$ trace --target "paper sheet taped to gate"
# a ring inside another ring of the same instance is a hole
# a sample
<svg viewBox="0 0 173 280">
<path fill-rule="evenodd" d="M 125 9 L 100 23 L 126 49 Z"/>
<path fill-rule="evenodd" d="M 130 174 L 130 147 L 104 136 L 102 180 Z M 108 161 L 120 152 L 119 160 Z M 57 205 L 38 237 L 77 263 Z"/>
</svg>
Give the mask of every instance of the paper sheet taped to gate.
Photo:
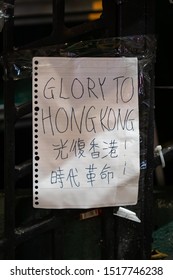
<svg viewBox="0 0 173 280">
<path fill-rule="evenodd" d="M 138 95 L 138 65 L 137 58 L 100 58 L 34 57 L 33 62 L 33 206 L 39 208 L 86 208 L 129 205 L 136 204 L 138 195 L 139 167 L 139 118 Z"/>
</svg>

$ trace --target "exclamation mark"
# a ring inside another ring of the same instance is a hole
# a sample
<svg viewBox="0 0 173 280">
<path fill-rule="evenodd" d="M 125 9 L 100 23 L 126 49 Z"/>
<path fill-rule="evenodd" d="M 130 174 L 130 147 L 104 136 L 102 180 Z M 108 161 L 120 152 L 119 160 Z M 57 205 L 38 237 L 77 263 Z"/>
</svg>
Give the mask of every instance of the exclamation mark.
<svg viewBox="0 0 173 280">
<path fill-rule="evenodd" d="M 126 160 L 124 166 L 123 175 L 127 174 L 126 173 L 126 163 L 127 165 Z"/>
<path fill-rule="evenodd" d="M 127 162 L 125 160 L 124 166 L 123 175 L 127 174 L 126 173 L 126 168 Z M 127 141 L 126 139 L 124 145 L 126 151 L 127 148 Z M 124 156 L 125 158 L 125 153 Z"/>
<path fill-rule="evenodd" d="M 125 151 L 127 147 L 127 140 L 125 140 L 125 146 L 124 144 L 125 147 Z"/>
</svg>

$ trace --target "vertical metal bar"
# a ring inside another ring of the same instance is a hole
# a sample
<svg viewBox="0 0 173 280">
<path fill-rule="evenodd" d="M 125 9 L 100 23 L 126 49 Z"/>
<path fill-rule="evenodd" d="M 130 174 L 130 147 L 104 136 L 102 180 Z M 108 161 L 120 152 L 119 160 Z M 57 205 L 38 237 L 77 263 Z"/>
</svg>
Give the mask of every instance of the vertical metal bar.
<svg viewBox="0 0 173 280">
<path fill-rule="evenodd" d="M 142 259 L 150 259 L 151 254 L 152 236 L 153 224 L 152 226 L 153 208 L 153 178 L 154 158 L 154 65 L 153 63 L 153 68 L 150 75 L 153 77 L 151 80 L 150 91 L 150 103 L 149 122 L 147 140 L 148 138 L 147 153 L 147 164 L 148 164 L 147 168 L 145 184 L 142 191 L 143 192 L 142 207 L 141 211 L 142 213 L 142 234 L 143 236 L 141 244 L 142 252 Z"/>
<path fill-rule="evenodd" d="M 53 229 L 52 234 L 52 259 L 56 260 L 60 260 L 63 259 L 64 249 L 64 239 L 63 241 L 64 235 L 64 227 L 63 218 L 59 210 L 55 210 L 54 212 L 54 216 L 56 217 L 57 226 Z M 63 214 L 65 215 L 65 211 Z"/>
<path fill-rule="evenodd" d="M 122 5 L 124 1 L 125 0 L 116 0 L 116 6 L 117 4 L 116 11 L 117 11 L 115 16 L 116 18 L 116 36 L 120 37 L 121 35 L 122 37 L 122 12 L 123 8 L 122 10 Z"/>
<path fill-rule="evenodd" d="M 114 0 L 102 0 L 103 13 L 102 14 L 103 19 L 106 29 L 106 36 L 111 37 L 111 36 L 115 36 L 116 32 L 116 1 Z"/>
<path fill-rule="evenodd" d="M 64 24 L 65 8 L 65 0 L 53 0 L 53 25 L 52 36 L 58 36 L 59 38 L 63 38 L 64 36 L 64 28 L 65 28 Z"/>
<path fill-rule="evenodd" d="M 150 102 L 149 123 L 147 135 L 148 142 L 147 149 L 147 155 L 146 157 L 148 166 L 147 167 L 145 186 L 143 186 L 142 193 L 141 213 L 142 223 L 142 230 L 141 235 L 142 233 L 141 244 L 141 253 L 142 259 L 150 259 L 151 255 L 152 233 L 153 226 L 152 225 L 153 210 L 152 204 L 153 206 L 153 179 L 154 157 L 154 64 L 153 68 L 150 74 L 153 78 L 151 79 L 150 90 Z M 151 0 L 145 0 L 144 6 L 145 24 L 144 30 L 146 35 L 154 33 L 154 12 L 155 0 L 149 1 Z"/>
<path fill-rule="evenodd" d="M 14 92 L 13 81 L 8 79 L 8 63 L 6 60 L 6 52 L 12 49 L 13 43 L 14 9 L 10 5 L 14 5 L 14 1 L 9 1 L 5 1 L 7 6 L 6 12 L 8 16 L 5 20 L 3 31 L 3 39 L 4 77 L 4 86 L 3 90 L 4 96 L 4 181 L 5 203 L 5 213 L 4 226 L 5 236 L 7 240 L 7 243 L 5 255 L 5 259 L 15 259 L 15 243 L 14 239 L 15 219 L 15 157 L 15 129 L 14 125 L 15 115 Z"/>
<path fill-rule="evenodd" d="M 156 20 L 155 14 L 156 0 L 145 0 L 145 24 L 146 22 L 145 27 L 145 34 L 155 34 L 155 18 Z"/>
<path fill-rule="evenodd" d="M 64 23 L 65 11 L 65 0 L 53 0 L 52 4 L 53 6 L 53 21 L 52 36 L 56 38 L 57 37 L 58 37 L 57 42 L 59 39 L 59 41 L 63 39 L 65 35 L 65 27 Z M 59 227 L 53 229 L 52 236 L 52 258 L 57 260 L 59 259 L 63 259 L 63 247 L 62 236 L 63 238 L 62 229 L 62 222 L 60 218 L 59 219 Z M 54 211 L 56 216 L 58 217 L 58 211 Z"/>
<path fill-rule="evenodd" d="M 3 32 L 3 49 L 4 53 L 12 49 L 13 47 L 13 35 L 14 17 L 14 11 L 13 7 L 14 7 L 15 0 L 6 0 L 4 4 L 2 4 L 6 6 L 4 7 L 6 15 L 4 23 Z"/>
<path fill-rule="evenodd" d="M 102 228 L 103 238 L 102 255 L 102 259 L 109 259 L 107 260 L 115 259 L 115 244 L 116 246 L 115 237 L 115 220 L 113 214 L 113 208 L 111 207 L 109 208 L 107 208 L 103 209 L 102 220 Z"/>
</svg>

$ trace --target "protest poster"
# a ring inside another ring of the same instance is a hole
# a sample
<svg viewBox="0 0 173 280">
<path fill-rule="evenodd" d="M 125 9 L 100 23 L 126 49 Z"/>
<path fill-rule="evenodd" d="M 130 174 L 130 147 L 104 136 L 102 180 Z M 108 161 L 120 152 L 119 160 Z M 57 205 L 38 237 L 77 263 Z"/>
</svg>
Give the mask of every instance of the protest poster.
<svg viewBox="0 0 173 280">
<path fill-rule="evenodd" d="M 33 62 L 33 160 L 33 206 L 37 208 L 86 208 L 130 205 L 137 204 L 139 175 L 140 170 L 139 131 L 138 79 L 138 62 L 136 57 L 103 58 L 85 57 L 72 58 L 66 57 L 34 57 Z"/>
</svg>

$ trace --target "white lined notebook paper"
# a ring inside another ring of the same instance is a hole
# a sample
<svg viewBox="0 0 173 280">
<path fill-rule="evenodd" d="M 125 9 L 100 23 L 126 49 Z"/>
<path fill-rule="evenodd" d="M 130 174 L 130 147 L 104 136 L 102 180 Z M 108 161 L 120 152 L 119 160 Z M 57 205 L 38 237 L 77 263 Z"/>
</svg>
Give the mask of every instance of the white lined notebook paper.
<svg viewBox="0 0 173 280">
<path fill-rule="evenodd" d="M 88 58 L 36 57 L 33 60 L 33 206 L 37 208 L 86 208 L 129 205 L 136 204 L 138 195 L 139 167 L 139 119 L 138 96 L 138 73 L 137 58 Z"/>
</svg>

